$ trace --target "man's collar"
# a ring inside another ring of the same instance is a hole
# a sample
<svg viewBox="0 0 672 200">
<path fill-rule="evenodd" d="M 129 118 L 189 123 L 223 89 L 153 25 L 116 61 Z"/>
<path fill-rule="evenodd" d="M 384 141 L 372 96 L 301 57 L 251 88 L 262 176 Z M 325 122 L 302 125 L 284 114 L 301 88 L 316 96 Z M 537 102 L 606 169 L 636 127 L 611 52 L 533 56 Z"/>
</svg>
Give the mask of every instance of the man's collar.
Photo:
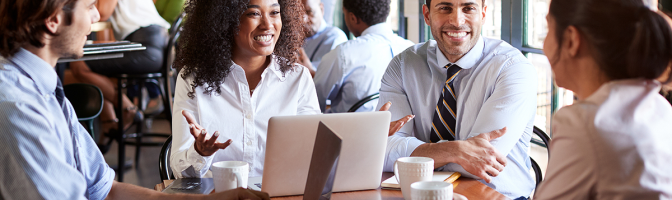
<svg viewBox="0 0 672 200">
<path fill-rule="evenodd" d="M 24 71 L 36 84 L 39 90 L 44 94 L 50 94 L 54 92 L 56 88 L 57 82 L 58 77 L 55 71 L 54 66 L 52 66 L 42 59 L 36 55 L 22 48 L 9 59 L 17 65 L 17 67 Z"/>
<path fill-rule="evenodd" d="M 321 19 L 321 23 L 320 27 L 319 27 L 317 32 L 313 35 L 309 37 L 305 38 L 308 39 L 313 39 L 317 37 L 319 37 L 319 35 L 323 33 L 327 28 L 328 27 L 327 22 L 323 19 Z"/>
<path fill-rule="evenodd" d="M 369 34 L 382 34 L 380 35 L 392 34 L 393 32 L 389 24 L 388 24 L 384 22 L 380 23 L 370 26 L 364 30 L 360 36 L 360 37 Z"/>
<path fill-rule="evenodd" d="M 479 36 L 479 38 L 477 42 L 472 49 L 467 52 L 464 56 L 454 63 L 461 67 L 463 69 L 468 69 L 472 67 L 477 64 L 480 60 L 482 56 L 484 45 L 483 36 Z M 438 46 L 438 40 L 437 42 L 436 50 L 437 64 L 440 66 L 444 66 L 452 62 L 449 61 L 441 51 Z"/>
</svg>

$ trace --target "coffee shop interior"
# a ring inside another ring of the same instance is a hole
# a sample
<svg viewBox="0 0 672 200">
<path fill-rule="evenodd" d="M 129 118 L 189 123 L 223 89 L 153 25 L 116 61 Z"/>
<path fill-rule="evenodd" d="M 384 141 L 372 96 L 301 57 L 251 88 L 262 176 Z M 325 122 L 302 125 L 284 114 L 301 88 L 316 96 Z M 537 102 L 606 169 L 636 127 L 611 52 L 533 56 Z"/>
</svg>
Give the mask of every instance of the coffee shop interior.
<svg viewBox="0 0 672 200">
<path fill-rule="evenodd" d="M 157 20 L 147 15 L 136 14 L 134 18 L 125 18 L 117 13 L 119 9 L 106 9 L 111 5 L 100 5 L 101 20 L 93 24 L 84 49 L 84 57 L 73 60 L 61 59 L 55 68 L 63 83 L 67 98 L 71 101 L 80 122 L 94 138 L 108 165 L 115 170 L 115 180 L 155 190 L 168 187 L 175 176 L 170 164 L 172 132 L 179 123 L 173 121 L 180 112 L 173 111 L 175 98 L 184 98 L 175 96 L 179 84 L 178 77 L 181 69 L 175 68 L 176 56 L 180 50 L 180 34 L 187 32 L 182 25 L 191 18 L 182 10 L 191 0 L 153 0 L 153 7 L 164 21 L 131 33 L 117 32 L 117 25 L 121 20 L 142 21 Z M 553 138 L 552 122 L 554 114 L 561 108 L 574 104 L 578 98 L 572 91 L 556 85 L 549 60 L 542 50 L 549 30 L 547 19 L 551 0 L 483 0 L 487 8 L 480 33 L 482 37 L 502 40 L 521 52 L 534 68 L 536 76 L 536 109 L 528 152 L 531 159 L 529 174 L 537 182 L 543 180 L 549 160 L 548 145 Z M 389 14 L 385 22 L 397 36 L 416 44 L 434 39 L 431 29 L 425 22 L 423 11 L 424 0 L 389 0 Z M 343 31 L 348 41 L 355 40 L 362 32 L 351 31 L 346 23 L 349 12 L 344 10 L 343 0 L 321 0 L 323 26 L 332 26 Z M 643 0 L 649 5 L 663 11 L 672 11 L 672 0 Z M 131 70 L 121 73 L 113 68 L 123 60 L 152 70 Z M 402 198 L 400 194 L 388 194 L 385 189 L 378 189 L 378 194 L 384 197 L 333 196 L 337 199 L 386 199 L 385 195 L 391 195 L 398 199 Z M 131 1 L 151 1 L 147 0 L 98 0 L 98 4 L 114 1 L 117 7 L 148 5 Z M 370 95 L 355 106 L 376 107 L 378 96 Z M 470 195 L 479 191 L 471 191 L 464 195 L 473 199 L 482 199 L 478 196 Z M 259 163 L 250 163 L 250 173 L 255 173 L 256 168 Z M 466 187 L 477 183 L 461 182 L 462 187 Z M 380 181 L 394 176 L 387 172 Z M 313 0 L 302 0 L 306 8 Z M 358 107 L 351 107 L 348 112 L 357 111 Z M 666 99 L 672 101 L 672 95 L 667 94 Z M 159 54 L 160 60 L 150 58 Z M 236 68 L 232 68 L 230 73 L 237 73 Z M 460 193 L 456 184 L 454 193 Z M 323 61 L 333 52 L 323 56 Z M 149 38 L 145 34 L 155 34 Z M 332 109 L 336 105 L 332 99 Z M 157 34 L 157 30 L 166 32 Z M 268 142 L 264 136 L 262 142 Z M 226 140 L 219 140 L 224 145 Z M 183 175 L 190 172 L 182 171 Z"/>
</svg>

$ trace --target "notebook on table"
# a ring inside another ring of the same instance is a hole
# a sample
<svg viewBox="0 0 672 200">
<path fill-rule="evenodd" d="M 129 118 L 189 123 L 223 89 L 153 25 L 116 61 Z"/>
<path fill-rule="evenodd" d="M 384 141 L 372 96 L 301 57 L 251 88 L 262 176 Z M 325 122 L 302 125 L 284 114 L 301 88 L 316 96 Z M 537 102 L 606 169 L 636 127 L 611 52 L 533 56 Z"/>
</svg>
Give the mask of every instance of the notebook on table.
<svg viewBox="0 0 672 200">
<path fill-rule="evenodd" d="M 182 179 L 177 179 L 167 186 L 162 192 L 167 193 L 177 193 L 198 194 L 211 194 L 214 189 L 214 185 L 213 178 L 180 178 Z"/>
</svg>

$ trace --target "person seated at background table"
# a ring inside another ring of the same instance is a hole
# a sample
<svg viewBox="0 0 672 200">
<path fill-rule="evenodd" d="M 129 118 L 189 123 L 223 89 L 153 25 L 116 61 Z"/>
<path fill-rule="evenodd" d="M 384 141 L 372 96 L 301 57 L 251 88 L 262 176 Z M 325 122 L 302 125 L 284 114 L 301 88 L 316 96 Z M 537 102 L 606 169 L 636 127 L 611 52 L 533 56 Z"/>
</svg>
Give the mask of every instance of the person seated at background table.
<svg viewBox="0 0 672 200">
<path fill-rule="evenodd" d="M 394 34 L 390 26 L 385 22 L 390 11 L 390 0 L 343 0 L 343 12 L 345 16 L 345 23 L 348 28 L 357 38 L 343 43 L 323 57 L 314 78 L 315 85 L 321 110 L 326 113 L 347 112 L 352 106 L 365 97 L 380 92 L 380 81 L 391 59 L 404 50 L 413 45 L 413 42 L 404 39 Z M 359 108 L 358 111 L 374 111 L 377 99 Z M 331 109 L 326 109 L 327 100 L 331 102 Z"/>
<path fill-rule="evenodd" d="M 572 90 L 578 99 L 573 105 L 562 108 L 554 115 L 552 123 L 553 139 L 550 144 L 550 158 L 545 179 L 537 190 L 534 199 L 672 199 L 672 147 L 672 106 L 658 93 L 662 84 L 655 80 L 665 72 L 669 78 L 668 66 L 672 61 L 672 31 L 667 21 L 659 14 L 644 6 L 641 1 L 621 0 L 565 0 L 551 2 L 547 19 L 549 30 L 544 43 L 544 52 L 548 57 L 558 86 Z"/>
<path fill-rule="evenodd" d="M 302 0 L 305 11 L 305 18 L 307 22 L 307 33 L 304 45 L 300 52 L 301 60 L 301 64 L 309 68 L 313 76 L 323 56 L 340 44 L 347 41 L 348 39 L 344 32 L 337 27 L 329 25 L 323 18 L 324 10 L 324 5 L 318 0 Z"/>
<path fill-rule="evenodd" d="M 120 40 L 126 40 L 140 43 L 147 48 L 142 51 L 125 52 L 123 58 L 72 62 L 70 68 L 76 81 L 95 85 L 102 90 L 105 102 L 101 118 L 103 132 L 108 132 L 107 130 L 117 128 L 118 117 L 124 117 L 124 129 L 128 128 L 135 119 L 140 118 L 136 116 L 138 110 L 134 103 L 124 94 L 117 94 L 116 82 L 107 77 L 122 74 L 130 74 L 151 73 L 160 71 L 163 60 L 163 52 L 168 40 L 167 30 L 171 25 L 161 18 L 151 0 L 97 0 L 97 6 L 100 10 L 101 20 L 105 21 L 109 19 L 114 31 L 115 39 Z M 152 84 L 148 84 L 148 91 L 153 99 L 159 96 L 158 87 Z M 116 116 L 113 106 L 121 106 L 123 110 L 123 116 Z M 122 102 L 118 102 L 118 95 L 122 95 Z"/>
<path fill-rule="evenodd" d="M 0 167 L 0 199 L 188 199 L 269 199 L 268 194 L 244 189 L 237 189 L 209 195 L 166 194 L 138 186 L 114 181 L 114 171 L 108 166 L 93 140 L 79 122 L 71 104 L 64 94 L 62 85 L 54 69 L 58 58 L 81 58 L 86 37 L 90 32 L 92 23 L 97 22 L 100 18 L 95 5 L 96 0 L 24 0 L 22 1 L 4 1 L 0 5 L 0 22 L 4 28 L 0 35 L 0 126 L 0 149 L 3 163 Z"/>
<path fill-rule="evenodd" d="M 392 171 L 396 158 L 408 156 L 420 156 L 434 158 L 436 171 L 457 171 L 468 177 L 478 178 L 497 191 L 511 198 L 528 197 L 536 185 L 529 172 L 531 164 L 528 153 L 535 115 L 537 86 L 535 69 L 519 50 L 500 40 L 481 37 L 481 29 L 485 19 L 487 7 L 482 0 L 427 0 L 423 8 L 425 23 L 429 25 L 435 39 L 414 46 L 396 56 L 391 62 L 382 79 L 379 103 L 389 101 L 393 103 L 390 109 L 393 119 L 408 115 L 415 115 L 412 125 L 403 127 L 395 134 L 389 137 L 384 171 Z"/>
<path fill-rule="evenodd" d="M 251 170 L 250 176 L 262 176 L 268 122 L 271 116 L 320 113 L 314 85 L 307 68 L 298 64 L 298 53 L 304 38 L 303 11 L 300 0 L 248 0 L 217 0 L 192 0 L 185 9 L 188 17 L 183 26 L 184 31 L 180 39 L 183 45 L 176 58 L 176 65 L 183 68 L 176 83 L 173 123 L 173 139 L 171 151 L 170 165 L 176 177 L 205 177 L 212 162 L 231 160 L 248 162 Z"/>
</svg>

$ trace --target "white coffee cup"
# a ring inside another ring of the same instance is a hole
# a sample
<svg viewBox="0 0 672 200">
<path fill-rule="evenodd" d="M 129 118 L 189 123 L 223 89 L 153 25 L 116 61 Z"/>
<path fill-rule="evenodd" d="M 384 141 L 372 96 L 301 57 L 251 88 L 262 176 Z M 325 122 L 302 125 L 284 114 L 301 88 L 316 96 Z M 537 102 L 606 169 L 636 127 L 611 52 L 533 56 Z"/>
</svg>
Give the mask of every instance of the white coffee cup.
<svg viewBox="0 0 672 200">
<path fill-rule="evenodd" d="M 213 177 L 213 180 L 216 192 L 220 192 L 240 187 L 247 188 L 248 177 L 249 171 L 249 165 L 247 162 L 239 161 L 222 161 L 213 163 L 211 169 Z"/>
<path fill-rule="evenodd" d="M 440 181 L 422 181 L 416 182 L 411 184 L 411 194 L 412 200 L 453 200 L 453 187 L 451 183 L 444 182 Z"/>
<path fill-rule="evenodd" d="M 434 161 L 432 158 L 422 157 L 401 157 L 395 162 L 394 169 L 395 176 L 400 185 L 401 190 L 405 200 L 411 200 L 411 190 L 410 185 L 415 182 L 422 181 L 428 181 L 432 180 L 434 165 Z"/>
</svg>

